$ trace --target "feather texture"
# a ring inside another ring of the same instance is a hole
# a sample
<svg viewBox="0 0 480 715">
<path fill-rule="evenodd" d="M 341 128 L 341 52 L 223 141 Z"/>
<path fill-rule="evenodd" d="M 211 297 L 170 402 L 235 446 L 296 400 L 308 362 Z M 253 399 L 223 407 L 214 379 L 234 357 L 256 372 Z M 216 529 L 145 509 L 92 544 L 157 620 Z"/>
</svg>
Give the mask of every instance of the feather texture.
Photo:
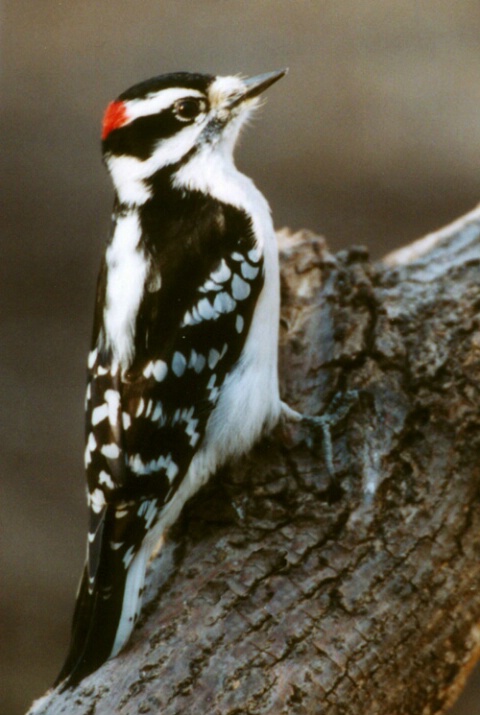
<svg viewBox="0 0 480 715">
<path fill-rule="evenodd" d="M 246 112 L 237 99 L 244 84 L 237 78 L 213 78 L 209 76 L 175 74 L 147 82 L 121 95 L 122 113 L 112 119 L 111 108 L 104 129 L 104 152 L 116 189 L 113 227 L 99 276 L 92 345 L 88 361 L 85 458 L 90 519 L 86 562 L 77 598 L 69 654 L 56 683 L 72 687 L 107 659 L 118 654 L 129 638 L 140 610 L 148 557 L 188 500 L 225 461 L 248 450 L 264 429 L 274 424 L 280 413 L 277 371 L 279 294 L 277 249 L 268 204 L 252 182 L 234 167 L 231 150 Z"/>
</svg>

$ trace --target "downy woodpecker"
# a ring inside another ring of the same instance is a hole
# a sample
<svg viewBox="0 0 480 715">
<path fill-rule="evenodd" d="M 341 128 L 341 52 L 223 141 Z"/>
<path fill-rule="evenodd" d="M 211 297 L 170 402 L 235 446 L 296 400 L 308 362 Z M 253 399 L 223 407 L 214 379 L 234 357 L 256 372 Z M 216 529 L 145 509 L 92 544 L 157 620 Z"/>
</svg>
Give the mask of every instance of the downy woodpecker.
<svg viewBox="0 0 480 715">
<path fill-rule="evenodd" d="M 91 351 L 89 355 L 86 406 L 86 466 L 90 520 L 86 562 L 77 597 L 69 654 L 57 681 L 71 687 L 121 650 L 130 636 L 139 612 L 148 558 L 167 528 L 174 523 L 185 503 L 224 462 L 249 450 L 262 433 L 275 425 L 282 411 L 277 378 L 277 354 L 279 311 L 279 284 L 277 244 L 268 204 L 253 182 L 234 167 L 233 150 L 240 130 L 264 90 L 286 74 L 284 69 L 247 79 L 180 72 L 156 77 L 131 87 L 108 106 L 103 120 L 102 152 L 115 189 L 112 230 L 100 271 Z"/>
</svg>

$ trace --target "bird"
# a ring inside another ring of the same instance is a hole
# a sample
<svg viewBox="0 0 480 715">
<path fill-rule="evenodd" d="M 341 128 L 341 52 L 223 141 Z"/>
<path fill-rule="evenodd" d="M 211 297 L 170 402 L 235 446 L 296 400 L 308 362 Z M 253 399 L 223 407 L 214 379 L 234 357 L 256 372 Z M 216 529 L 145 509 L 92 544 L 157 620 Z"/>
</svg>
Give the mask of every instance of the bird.
<svg viewBox="0 0 480 715">
<path fill-rule="evenodd" d="M 68 655 L 55 684 L 69 689 L 121 651 L 129 639 L 140 611 L 148 560 L 189 499 L 222 465 L 247 452 L 260 437 L 277 424 L 284 409 L 279 392 L 277 357 L 280 296 L 277 244 L 269 204 L 252 180 L 235 167 L 234 150 L 240 131 L 261 101 L 262 93 L 286 74 L 284 69 L 247 78 L 184 72 L 164 74 L 132 86 L 107 106 L 102 125 L 102 154 L 114 188 L 112 224 L 98 278 L 91 349 L 88 357 L 85 460 L 89 517 L 86 560 L 77 595 Z"/>
</svg>

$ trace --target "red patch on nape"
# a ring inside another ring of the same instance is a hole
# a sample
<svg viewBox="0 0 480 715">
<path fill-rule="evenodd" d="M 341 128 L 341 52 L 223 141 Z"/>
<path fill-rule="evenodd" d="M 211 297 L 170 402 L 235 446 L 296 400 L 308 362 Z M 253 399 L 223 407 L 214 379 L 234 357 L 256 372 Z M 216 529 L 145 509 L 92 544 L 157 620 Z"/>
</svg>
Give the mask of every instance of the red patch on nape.
<svg viewBox="0 0 480 715">
<path fill-rule="evenodd" d="M 113 101 L 108 106 L 105 112 L 102 125 L 102 140 L 106 139 L 110 132 L 123 126 L 128 120 L 128 116 L 125 103 L 121 101 Z"/>
</svg>

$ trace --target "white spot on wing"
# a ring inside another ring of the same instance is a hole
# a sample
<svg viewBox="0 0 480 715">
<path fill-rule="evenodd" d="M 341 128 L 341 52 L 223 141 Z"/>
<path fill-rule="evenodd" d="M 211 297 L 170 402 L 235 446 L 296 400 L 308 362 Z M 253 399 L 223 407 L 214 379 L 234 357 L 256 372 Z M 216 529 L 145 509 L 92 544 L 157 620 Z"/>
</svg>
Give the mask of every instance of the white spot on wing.
<svg viewBox="0 0 480 715">
<path fill-rule="evenodd" d="M 102 446 L 101 450 L 100 450 L 103 455 L 109 459 L 117 459 L 120 454 L 120 450 L 117 444 L 113 443 L 111 444 Z"/>
<path fill-rule="evenodd" d="M 122 547 L 124 544 L 124 542 L 118 542 L 110 541 L 109 544 L 111 549 L 115 551 Z"/>
<path fill-rule="evenodd" d="M 93 512 L 97 514 L 105 507 L 106 503 L 105 496 L 102 490 L 97 488 L 89 495 L 89 506 Z"/>
<path fill-rule="evenodd" d="M 131 470 L 136 474 L 143 474 L 147 473 L 147 469 L 146 465 L 142 461 L 140 455 L 136 455 L 129 458 L 129 465 Z"/>
<path fill-rule="evenodd" d="M 115 390 L 107 389 L 104 394 L 107 406 L 108 412 L 108 419 L 111 426 L 115 426 L 118 422 L 119 415 L 120 409 L 120 403 L 121 397 L 119 392 Z"/>
<path fill-rule="evenodd" d="M 163 470 L 167 471 L 171 463 L 172 459 L 171 454 L 166 455 L 162 455 L 157 459 L 144 464 L 139 454 L 129 457 L 129 465 L 131 470 L 138 475 L 142 475 L 151 474 L 163 469 Z"/>
<path fill-rule="evenodd" d="M 102 470 L 99 474 L 98 476 L 98 480 L 99 484 L 103 484 L 104 485 L 110 489 L 114 489 L 114 483 L 110 475 L 106 472 Z"/>
<path fill-rule="evenodd" d="M 220 353 L 215 349 L 212 348 L 209 352 L 208 359 L 208 365 L 210 369 L 214 369 L 218 362 L 220 357 Z"/>
<path fill-rule="evenodd" d="M 207 298 L 203 298 L 198 302 L 197 307 L 198 312 L 203 320 L 210 320 L 216 318 L 217 316 L 210 302 Z"/>
<path fill-rule="evenodd" d="M 236 330 L 239 334 L 243 331 L 244 325 L 244 320 L 243 318 L 239 313 L 236 318 L 236 321 L 235 326 Z"/>
<path fill-rule="evenodd" d="M 151 418 L 152 422 L 156 422 L 159 421 L 163 414 L 163 409 L 162 404 L 161 402 L 157 402 L 157 404 Z"/>
<path fill-rule="evenodd" d="M 220 292 L 215 298 L 213 306 L 216 312 L 220 314 L 225 314 L 230 312 L 234 310 L 236 306 L 236 303 L 230 295 L 226 292 Z"/>
<path fill-rule="evenodd" d="M 196 362 L 194 368 L 195 371 L 198 375 L 203 370 L 206 364 L 206 359 L 204 355 L 199 354 L 197 357 Z"/>
<path fill-rule="evenodd" d="M 249 251 L 247 255 L 249 260 L 253 263 L 258 263 L 260 259 L 261 255 L 259 250 L 255 247 Z"/>
<path fill-rule="evenodd" d="M 235 274 L 232 280 L 232 293 L 233 297 L 237 300 L 242 300 L 246 299 L 249 295 L 251 290 L 250 285 L 246 282 L 239 276 Z"/>
<path fill-rule="evenodd" d="M 253 280 L 257 275 L 259 271 L 259 266 L 253 266 L 246 262 L 241 264 L 241 270 L 243 277 L 249 280 Z"/>
<path fill-rule="evenodd" d="M 108 413 L 108 407 L 106 403 L 101 405 L 94 408 L 92 412 L 91 419 L 92 426 L 96 426 L 98 424 L 107 417 Z"/>
<path fill-rule="evenodd" d="M 177 465 L 172 461 L 171 461 L 167 468 L 166 475 L 170 482 L 172 482 L 172 481 L 178 473 L 179 469 Z"/>
<path fill-rule="evenodd" d="M 193 319 L 191 313 L 188 311 L 187 311 L 184 316 L 182 322 L 182 326 L 190 325 L 193 324 Z"/>
<path fill-rule="evenodd" d="M 210 278 L 217 283 L 223 283 L 230 279 L 231 271 L 224 259 L 222 260 L 219 267 L 211 274 Z"/>
<path fill-rule="evenodd" d="M 175 375 L 179 377 L 184 373 L 187 363 L 185 356 L 179 352 L 175 352 L 172 359 L 172 369 Z"/>
<path fill-rule="evenodd" d="M 200 434 L 196 432 L 196 430 L 199 420 L 193 417 L 193 410 L 192 408 L 186 416 L 187 420 L 185 431 L 190 438 L 189 442 L 191 446 L 195 446 L 195 445 L 200 437 Z"/>
<path fill-rule="evenodd" d="M 203 285 L 199 288 L 199 292 L 205 293 L 208 292 L 214 292 L 220 290 L 221 290 L 221 286 L 210 279 L 207 279 Z"/>
<path fill-rule="evenodd" d="M 207 384 L 207 388 L 210 391 L 209 398 L 210 401 L 215 402 L 218 396 L 219 392 L 219 388 L 215 386 L 216 378 L 216 374 L 212 374 L 208 383 Z"/>
<path fill-rule="evenodd" d="M 85 465 L 86 467 L 90 464 L 91 460 L 91 453 L 97 448 L 97 443 L 94 435 L 91 431 L 89 434 L 85 451 Z"/>
<path fill-rule="evenodd" d="M 197 306 L 193 306 L 192 309 L 192 318 L 193 324 L 197 324 L 202 322 L 202 319 L 198 311 Z"/>
<path fill-rule="evenodd" d="M 196 447 L 195 446 L 198 441 L 200 437 L 200 434 L 196 432 L 194 432 L 191 437 L 189 441 L 189 442 L 192 447 Z"/>
<path fill-rule="evenodd" d="M 153 376 L 157 382 L 161 382 L 166 376 L 168 371 L 168 367 L 166 363 L 162 360 L 156 360 L 153 366 Z"/>
<path fill-rule="evenodd" d="M 128 430 L 131 424 L 131 418 L 129 413 L 124 412 L 122 413 L 122 417 L 123 429 Z"/>
</svg>

